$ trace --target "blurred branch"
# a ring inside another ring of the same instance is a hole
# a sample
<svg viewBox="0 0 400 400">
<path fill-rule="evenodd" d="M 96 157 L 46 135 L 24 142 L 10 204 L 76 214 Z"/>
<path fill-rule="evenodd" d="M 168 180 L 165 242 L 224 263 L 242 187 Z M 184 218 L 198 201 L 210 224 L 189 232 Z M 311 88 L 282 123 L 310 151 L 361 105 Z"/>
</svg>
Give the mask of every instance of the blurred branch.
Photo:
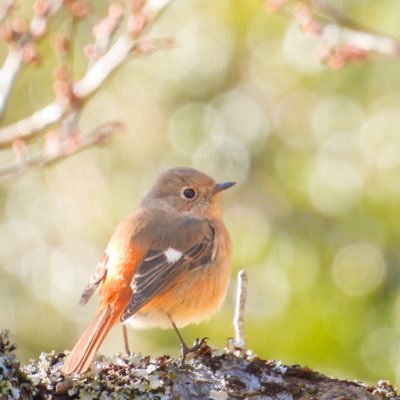
<svg viewBox="0 0 400 400">
<path fill-rule="evenodd" d="M 9 93 L 12 86 L 14 82 L 16 76 L 21 66 L 22 62 L 22 52 L 14 47 L 10 47 L 7 57 L 0 71 L 0 120 L 1 120 L 6 104 Z"/>
<path fill-rule="evenodd" d="M 316 36 L 320 37 L 324 47 L 321 53 L 321 59 L 327 63 L 331 68 L 336 69 L 340 68 L 350 62 L 367 60 L 372 55 L 378 55 L 386 57 L 398 57 L 400 54 L 400 40 L 397 39 L 383 33 L 375 32 L 362 26 L 346 16 L 333 6 L 322 0 L 303 0 L 295 2 L 291 0 L 266 0 L 266 9 L 272 12 L 283 12 L 293 18 L 305 34 Z"/>
<path fill-rule="evenodd" d="M 31 45 L 37 43 L 42 36 L 46 33 L 48 19 L 59 10 L 62 4 L 62 0 L 53 0 L 48 3 L 45 10 L 38 11 L 32 20 L 29 28 L 27 30 L 25 22 L 21 19 L 16 19 L 3 26 L 2 33 L 3 40 L 9 43 L 8 55 L 0 71 L 0 120 L 1 120 L 7 101 L 8 96 L 17 75 L 23 63 L 29 64 L 35 62 L 37 57 L 36 48 Z M 0 20 L 5 18 L 11 10 L 14 3 L 13 1 L 7 1 L 1 6 Z"/>
<path fill-rule="evenodd" d="M 20 174 L 30 169 L 46 166 L 62 160 L 70 156 L 93 146 L 103 146 L 109 143 L 113 135 L 124 130 L 125 126 L 119 122 L 108 122 L 97 127 L 89 133 L 84 135 L 68 136 L 62 141 L 60 141 L 60 135 L 56 132 L 52 132 L 47 135 L 45 148 L 43 153 L 29 157 L 27 153 L 26 144 L 22 141 L 15 141 L 13 145 L 15 153 L 19 154 L 16 162 L 10 165 L 0 168 L 0 180 L 6 179 Z"/>
<path fill-rule="evenodd" d="M 327 17 L 333 22 L 349 29 L 363 31 L 365 27 L 363 27 L 355 21 L 342 13 L 337 9 L 330 4 L 329 4 L 324 0 L 312 0 L 309 2 L 322 17 Z"/>
<path fill-rule="evenodd" d="M 15 1 L 16 0 L 1 0 L 0 3 L 0 23 L 8 16 L 14 5 Z"/>
<path fill-rule="evenodd" d="M 124 62 L 134 49 L 140 49 L 141 45 L 148 43 L 150 40 L 134 40 L 128 35 L 122 35 L 116 42 L 88 71 L 82 79 L 72 85 L 71 91 L 69 100 L 61 95 L 49 104 L 30 116 L 0 130 L 0 147 L 8 146 L 9 144 L 18 139 L 26 139 L 49 126 L 59 121 L 70 111 L 71 103 L 75 103 L 75 107 L 82 107 L 82 101 L 90 96 L 103 85 L 106 79 L 110 77 L 111 73 Z M 166 46 L 170 46 L 166 41 Z M 155 51 L 159 47 L 154 47 Z M 140 50 L 137 54 L 142 54 Z"/>
<path fill-rule="evenodd" d="M 133 38 L 128 33 L 119 37 L 113 46 L 101 57 L 97 60 L 82 79 L 74 85 L 73 92 L 77 99 L 83 99 L 89 96 L 95 92 L 111 74 L 116 68 L 120 66 L 123 62 L 133 50 L 139 48 L 141 41 Z"/>
<path fill-rule="evenodd" d="M 98 22 L 93 29 L 94 43 L 86 46 L 83 52 L 89 61 L 85 74 L 74 83 L 71 72 L 72 66 L 68 64 L 66 55 L 71 53 L 69 38 L 58 37 L 54 42 L 55 51 L 61 55 L 62 64 L 55 71 L 55 80 L 53 86 L 55 94 L 54 99 L 31 115 L 0 129 L 0 148 L 7 149 L 11 147 L 15 150 L 27 146 L 20 143 L 36 137 L 55 124 L 60 125 L 54 130 L 61 136 L 60 142 L 64 142 L 66 136 L 70 135 L 73 139 L 79 136 L 78 121 L 86 102 L 131 55 L 147 55 L 161 48 L 170 48 L 172 43 L 170 39 L 148 39 L 143 37 L 172 0 L 155 1 L 129 0 L 125 8 L 117 3 L 109 6 L 108 15 Z M 0 73 L 0 119 L 5 109 L 9 95 L 19 71 L 25 65 L 33 64 L 39 57 L 36 48 L 38 41 L 47 34 L 48 20 L 62 7 L 72 15 L 74 21 L 84 19 L 89 11 L 84 0 L 71 0 L 67 2 L 60 0 L 36 0 L 33 5 L 34 14 L 29 29 L 25 28 L 26 24 L 22 19 L 11 18 L 12 2 L 3 1 L 0 11 L 4 17 L 4 21 L 0 26 L 0 39 L 8 44 L 9 52 Z M 0 171 L 0 177 L 12 176 L 31 167 L 48 164 L 47 157 L 39 156 L 25 161 L 22 167 L 18 160 L 21 154 L 17 154 L 17 163 Z M 78 140 L 81 146 L 79 151 L 90 146 L 92 137 Z M 126 27 L 113 42 L 114 35 L 122 26 Z M 70 153 L 57 156 L 57 160 L 75 152 Z"/>
</svg>

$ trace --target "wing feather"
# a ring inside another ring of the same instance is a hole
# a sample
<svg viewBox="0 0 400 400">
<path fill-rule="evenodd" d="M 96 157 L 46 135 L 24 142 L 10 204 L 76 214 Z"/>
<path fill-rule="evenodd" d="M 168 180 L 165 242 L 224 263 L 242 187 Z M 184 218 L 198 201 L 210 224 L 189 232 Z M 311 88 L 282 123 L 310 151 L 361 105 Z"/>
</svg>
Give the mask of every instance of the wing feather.
<svg viewBox="0 0 400 400">
<path fill-rule="evenodd" d="M 179 237 L 188 239 L 186 242 L 174 243 L 175 238 L 171 236 L 162 249 L 150 249 L 145 257 L 143 262 L 138 267 L 131 284 L 133 295 L 121 318 L 122 322 L 126 320 L 157 295 L 167 290 L 179 281 L 180 277 L 189 270 L 202 267 L 212 261 L 215 255 L 214 249 L 215 245 L 215 232 L 211 224 L 207 221 L 201 221 L 192 219 L 194 221 L 186 221 L 180 228 Z M 180 258 L 173 262 L 170 261 L 167 251 L 172 249 L 182 254 Z M 186 229 L 191 231 L 186 233 Z"/>
<path fill-rule="evenodd" d="M 105 253 L 100 261 L 97 266 L 81 296 L 79 303 L 83 305 L 87 303 L 92 296 L 95 291 L 100 283 L 106 275 L 107 268 L 107 264 L 109 257 L 109 255 Z"/>
</svg>

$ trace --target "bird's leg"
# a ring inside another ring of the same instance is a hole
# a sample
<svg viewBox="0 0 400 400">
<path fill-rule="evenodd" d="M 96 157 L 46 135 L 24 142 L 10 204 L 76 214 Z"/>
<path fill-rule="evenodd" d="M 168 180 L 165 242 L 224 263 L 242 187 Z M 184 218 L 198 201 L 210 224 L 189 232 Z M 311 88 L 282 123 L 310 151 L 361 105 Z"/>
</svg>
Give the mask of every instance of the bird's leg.
<svg viewBox="0 0 400 400">
<path fill-rule="evenodd" d="M 190 353 L 191 349 L 188 347 L 178 329 L 176 325 L 170 316 L 169 316 L 171 323 L 180 341 L 181 345 L 181 364 L 185 364 L 185 360 L 188 353 Z"/>
<path fill-rule="evenodd" d="M 208 338 L 206 337 L 201 339 L 197 338 L 196 339 L 195 344 L 191 347 L 188 346 L 185 342 L 181 334 L 173 320 L 171 316 L 168 313 L 168 317 L 181 343 L 181 364 L 184 365 L 185 363 L 186 357 L 189 353 L 198 351 L 206 341 Z"/>
<path fill-rule="evenodd" d="M 131 354 L 129 346 L 128 336 L 127 329 L 125 324 L 122 324 L 122 326 L 124 341 L 125 351 L 127 354 Z"/>
</svg>

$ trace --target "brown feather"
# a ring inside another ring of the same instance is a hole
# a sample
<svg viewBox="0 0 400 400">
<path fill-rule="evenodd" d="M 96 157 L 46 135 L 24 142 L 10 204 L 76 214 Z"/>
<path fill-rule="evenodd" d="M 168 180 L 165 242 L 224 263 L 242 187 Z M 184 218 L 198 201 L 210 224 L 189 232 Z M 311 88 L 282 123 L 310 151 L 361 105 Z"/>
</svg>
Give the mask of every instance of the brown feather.
<svg viewBox="0 0 400 400">
<path fill-rule="evenodd" d="M 101 312 L 97 314 L 79 340 L 71 352 L 67 357 L 64 363 L 62 370 L 63 374 L 70 374 L 75 372 L 80 373 L 87 371 L 98 349 L 112 326 L 116 321 L 116 319 L 111 311 L 110 307 L 107 307 Z"/>
</svg>

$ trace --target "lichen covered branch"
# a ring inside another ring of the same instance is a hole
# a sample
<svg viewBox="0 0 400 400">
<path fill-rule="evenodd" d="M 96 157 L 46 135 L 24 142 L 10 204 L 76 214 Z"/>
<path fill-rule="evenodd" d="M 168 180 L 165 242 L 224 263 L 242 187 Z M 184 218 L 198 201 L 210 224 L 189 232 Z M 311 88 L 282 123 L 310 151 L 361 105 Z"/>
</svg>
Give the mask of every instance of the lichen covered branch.
<svg viewBox="0 0 400 400">
<path fill-rule="evenodd" d="M 181 366 L 178 360 L 166 355 L 156 357 L 120 354 L 110 358 L 98 358 L 93 367 L 88 373 L 81 376 L 64 376 L 60 371 L 65 355 L 61 353 L 42 353 L 38 360 L 22 366 L 17 362 L 14 352 L 15 346 L 8 333 L 4 332 L 0 335 L 0 398 L 25 399 L 23 400 L 56 398 L 62 400 L 84 398 L 117 399 L 141 398 L 146 399 L 212 399 L 216 400 L 235 399 L 264 399 L 303 400 L 318 399 L 322 400 L 339 399 L 366 400 L 400 400 L 399 394 L 388 382 L 382 381 L 373 387 L 357 382 L 331 378 L 305 367 L 295 366 L 286 366 L 279 362 L 248 357 L 242 353 L 238 355 L 225 350 L 216 350 L 204 344 L 187 366 Z"/>
</svg>

